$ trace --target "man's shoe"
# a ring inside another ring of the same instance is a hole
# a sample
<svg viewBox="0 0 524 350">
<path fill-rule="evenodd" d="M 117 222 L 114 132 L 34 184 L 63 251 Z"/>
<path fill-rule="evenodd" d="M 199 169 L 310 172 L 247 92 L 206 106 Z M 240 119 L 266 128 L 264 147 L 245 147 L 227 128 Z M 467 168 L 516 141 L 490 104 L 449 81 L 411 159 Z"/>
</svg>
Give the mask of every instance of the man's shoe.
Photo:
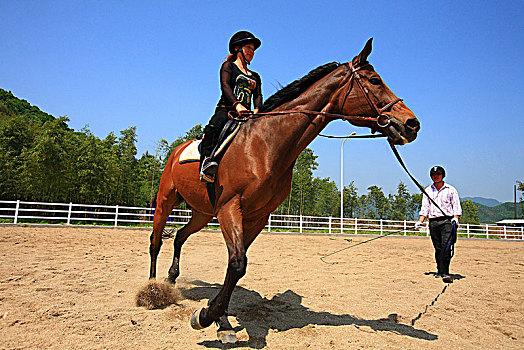
<svg viewBox="0 0 524 350">
<path fill-rule="evenodd" d="M 452 277 L 450 275 L 446 274 L 442 274 L 442 281 L 446 283 L 452 283 L 453 281 Z"/>
</svg>

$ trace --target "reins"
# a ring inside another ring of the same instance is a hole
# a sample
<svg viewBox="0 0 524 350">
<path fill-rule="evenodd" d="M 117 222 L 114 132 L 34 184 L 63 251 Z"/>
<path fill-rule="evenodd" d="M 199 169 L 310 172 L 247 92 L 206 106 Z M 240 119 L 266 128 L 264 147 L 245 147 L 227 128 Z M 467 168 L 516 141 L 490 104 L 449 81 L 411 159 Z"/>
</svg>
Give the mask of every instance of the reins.
<svg viewBox="0 0 524 350">
<path fill-rule="evenodd" d="M 347 115 L 327 112 L 323 111 L 301 110 L 291 110 L 275 111 L 254 113 L 251 111 L 247 111 L 239 113 L 235 111 L 231 111 L 228 113 L 228 117 L 233 120 L 240 122 L 244 122 L 250 119 L 257 119 L 265 116 L 269 116 L 293 114 L 320 115 L 329 118 L 346 120 L 350 122 L 355 121 L 375 122 L 381 129 L 390 125 L 390 117 L 383 113 L 403 100 L 399 98 L 390 102 L 380 109 L 371 99 L 369 95 L 369 90 L 365 87 L 363 85 L 358 71 L 370 64 L 364 65 L 356 68 L 351 61 L 343 64 L 347 68 L 351 75 L 347 90 L 340 110 L 343 110 L 344 106 L 353 86 L 353 82 L 357 81 L 357 85 L 362 92 L 368 103 L 377 115 L 376 117 L 367 117 L 359 115 Z"/>
<path fill-rule="evenodd" d="M 346 115 L 326 112 L 324 111 L 300 110 L 281 110 L 283 111 L 260 112 L 256 113 L 256 114 L 251 111 L 241 112 L 240 114 L 234 111 L 228 112 L 228 117 L 233 120 L 240 122 L 245 122 L 251 119 L 257 119 L 268 116 L 295 114 L 318 115 L 335 119 L 340 119 L 350 121 L 364 121 L 377 122 L 380 126 L 379 122 L 379 118 L 373 117 L 369 117 Z"/>
<path fill-rule="evenodd" d="M 356 135 L 350 134 L 352 135 L 342 136 L 336 136 L 320 134 L 318 135 L 325 138 L 338 139 L 344 139 L 348 138 L 355 139 L 376 138 L 382 138 L 387 137 L 387 135 L 379 134 Z"/>
</svg>

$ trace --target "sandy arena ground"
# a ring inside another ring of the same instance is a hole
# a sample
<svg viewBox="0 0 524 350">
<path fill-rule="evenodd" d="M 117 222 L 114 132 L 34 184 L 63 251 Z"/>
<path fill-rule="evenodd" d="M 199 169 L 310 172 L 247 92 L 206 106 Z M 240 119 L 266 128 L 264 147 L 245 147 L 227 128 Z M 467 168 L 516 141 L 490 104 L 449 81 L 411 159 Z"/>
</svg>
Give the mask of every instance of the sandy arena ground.
<svg viewBox="0 0 524 350">
<path fill-rule="evenodd" d="M 260 234 L 248 252 L 249 263 L 247 273 L 233 294 L 229 317 L 238 332 L 239 344 L 224 346 L 217 341 L 215 325 L 197 332 L 190 327 L 189 316 L 195 309 L 203 307 L 216 294 L 225 274 L 227 255 L 221 234 L 217 232 L 201 232 L 192 236 L 184 246 L 181 263 L 182 273 L 177 284 L 178 302 L 163 309 L 149 310 L 135 305 L 135 294 L 147 282 L 149 265 L 148 244 L 149 232 L 143 230 L 0 226 L 0 349 L 216 349 L 227 348 L 254 349 L 452 349 L 524 349 L 524 242 L 459 240 L 451 268 L 457 279 L 450 286 L 426 273 L 434 271 L 431 242 L 428 238 L 386 238 L 346 250 L 327 260 L 340 262 L 331 266 L 321 262 L 319 257 L 352 244 L 342 237 Z M 165 240 L 160 254 L 158 275 L 164 279 L 172 258 L 172 240 Z M 368 239 L 352 236 L 353 243 Z"/>
</svg>

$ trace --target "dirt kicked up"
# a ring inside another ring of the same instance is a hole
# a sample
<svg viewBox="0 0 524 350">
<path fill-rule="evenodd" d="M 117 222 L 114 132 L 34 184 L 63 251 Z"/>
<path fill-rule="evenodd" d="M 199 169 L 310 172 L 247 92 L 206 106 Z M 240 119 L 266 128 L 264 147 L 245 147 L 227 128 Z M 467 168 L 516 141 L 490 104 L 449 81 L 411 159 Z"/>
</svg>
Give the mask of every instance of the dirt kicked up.
<svg viewBox="0 0 524 350">
<path fill-rule="evenodd" d="M 319 261 L 322 256 L 368 237 L 339 237 L 274 234 L 261 234 L 249 249 L 247 273 L 234 292 L 229 310 L 231 320 L 240 342 L 230 347 L 244 349 L 362 349 L 371 348 L 420 349 L 465 348 L 524 349 L 524 242 L 459 240 L 450 266 L 456 280 L 448 286 L 434 276 L 433 252 L 429 238 L 401 238 L 389 237 L 346 250 L 327 259 L 340 263 L 329 265 Z M 225 245 L 219 232 L 199 232 L 190 237 L 182 251 L 181 274 L 177 284 L 173 303 L 161 309 L 150 310 L 136 306 L 135 295 L 147 282 L 149 267 L 149 232 L 144 230 L 22 227 L 0 227 L 0 349 L 64 349 L 186 349 L 225 348 L 216 339 L 216 325 L 197 332 L 190 327 L 190 314 L 216 295 L 225 275 L 227 260 Z M 172 258 L 172 240 L 165 240 L 159 258 L 158 280 L 166 277 Z"/>
</svg>

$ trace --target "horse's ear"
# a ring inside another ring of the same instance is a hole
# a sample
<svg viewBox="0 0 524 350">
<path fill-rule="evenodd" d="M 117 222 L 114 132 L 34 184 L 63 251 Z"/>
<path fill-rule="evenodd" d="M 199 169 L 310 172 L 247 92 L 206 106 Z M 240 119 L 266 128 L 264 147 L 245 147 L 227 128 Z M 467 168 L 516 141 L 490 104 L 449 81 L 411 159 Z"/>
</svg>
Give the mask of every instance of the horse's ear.
<svg viewBox="0 0 524 350">
<path fill-rule="evenodd" d="M 372 42 L 373 38 L 370 38 L 365 45 L 365 46 L 359 54 L 359 55 L 355 57 L 352 61 L 353 65 L 356 66 L 365 62 L 367 62 L 367 59 L 370 54 L 372 50 Z"/>
</svg>

